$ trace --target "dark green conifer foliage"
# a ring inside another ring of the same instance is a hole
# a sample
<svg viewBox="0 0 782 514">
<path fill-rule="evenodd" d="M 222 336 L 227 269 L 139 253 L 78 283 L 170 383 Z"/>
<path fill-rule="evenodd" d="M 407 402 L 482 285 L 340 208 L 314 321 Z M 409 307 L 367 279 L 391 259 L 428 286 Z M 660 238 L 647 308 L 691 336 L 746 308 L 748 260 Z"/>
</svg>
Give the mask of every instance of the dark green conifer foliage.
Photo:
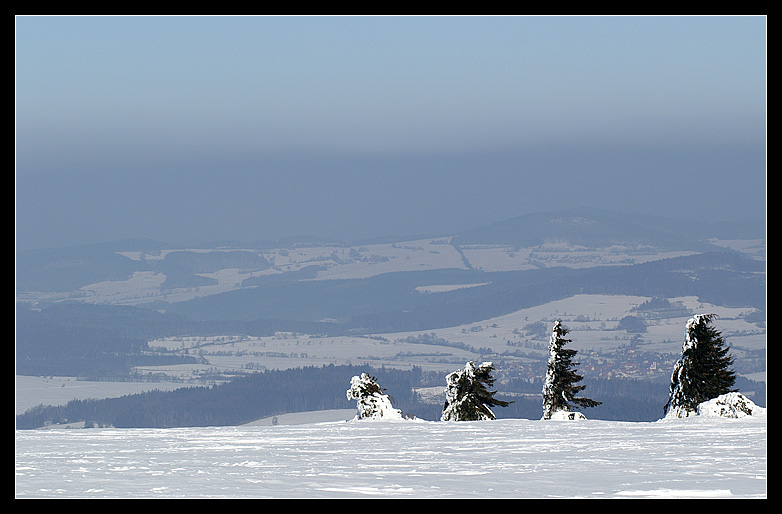
<svg viewBox="0 0 782 514">
<path fill-rule="evenodd" d="M 473 362 L 468 362 L 463 370 L 459 370 L 451 373 L 446 377 L 447 384 L 446 397 L 441 420 L 446 421 L 461 421 L 492 420 L 496 418 L 490 407 L 495 406 L 506 407 L 511 403 L 493 398 L 496 392 L 488 389 L 493 386 L 495 380 L 491 375 L 494 368 L 492 363 L 485 362 L 476 367 Z"/>
<path fill-rule="evenodd" d="M 576 350 L 564 348 L 564 346 L 573 341 L 565 337 L 570 331 L 562 325 L 559 319 L 554 324 L 549 344 L 549 358 L 543 390 L 543 401 L 544 419 L 551 419 L 552 414 L 558 411 L 565 411 L 570 412 L 574 408 L 594 407 L 602 403 L 586 398 L 578 398 L 574 396 L 584 389 L 585 385 L 575 385 L 584 378 L 576 372 L 575 367 L 580 364 L 571 360 L 578 354 Z"/>
<path fill-rule="evenodd" d="M 686 416 L 696 411 L 699 404 L 735 390 L 731 389 L 735 382 L 736 376 L 734 371 L 729 368 L 733 365 L 733 359 L 720 332 L 711 325 L 714 314 L 695 315 L 687 324 L 681 358 L 675 364 L 671 379 L 669 399 L 664 408 L 666 414 L 675 409 L 678 416 Z"/>
</svg>

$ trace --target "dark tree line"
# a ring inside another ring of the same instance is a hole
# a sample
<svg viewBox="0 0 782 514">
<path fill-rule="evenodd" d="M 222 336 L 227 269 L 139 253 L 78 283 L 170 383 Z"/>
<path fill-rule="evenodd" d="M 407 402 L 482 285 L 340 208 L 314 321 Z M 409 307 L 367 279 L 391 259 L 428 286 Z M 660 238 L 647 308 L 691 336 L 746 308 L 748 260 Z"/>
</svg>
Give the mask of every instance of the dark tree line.
<svg viewBox="0 0 782 514">
<path fill-rule="evenodd" d="M 191 356 L 150 354 L 147 339 L 174 329 L 165 327 L 174 321 L 151 311 L 131 308 L 66 304 L 39 311 L 18 309 L 16 323 L 16 372 L 23 375 L 70 376 L 93 378 L 125 378 L 133 366 L 194 363 L 198 360 Z"/>
<path fill-rule="evenodd" d="M 161 428 L 193 426 L 226 426 L 243 424 L 260 418 L 291 412 L 352 408 L 345 396 L 345 387 L 351 377 L 367 369 L 354 366 L 332 366 L 310 367 L 250 374 L 226 383 L 209 387 L 188 387 L 170 391 L 153 391 L 116 398 L 72 401 L 64 406 L 42 406 L 36 407 L 17 417 L 17 428 L 24 429 L 35 428 L 48 424 L 89 420 L 103 426 L 126 427 Z M 415 404 L 413 388 L 420 378 L 421 370 L 403 371 L 383 368 L 372 372 L 394 391 L 394 397 L 401 406 L 408 407 Z"/>
<path fill-rule="evenodd" d="M 434 421 L 441 420 L 443 403 L 423 403 L 413 390 L 418 387 L 445 383 L 444 373 L 424 373 L 418 367 L 408 371 L 384 368 L 378 369 L 356 366 L 335 366 L 331 365 L 252 374 L 221 385 L 209 387 L 188 387 L 172 391 L 155 391 L 116 398 L 72 401 L 63 406 L 38 406 L 17 417 L 17 429 L 31 429 L 54 423 L 85 421 L 118 427 L 157 428 L 191 426 L 231 426 L 283 413 L 316 410 L 353 408 L 353 403 L 345 398 L 345 388 L 352 376 L 365 372 L 377 377 L 394 401 L 394 406 L 408 416 Z M 653 421 L 660 418 L 660 407 L 668 397 L 667 383 L 642 380 L 603 379 L 587 379 L 583 382 L 593 394 L 600 398 L 602 404 L 590 410 L 590 419 L 634 421 Z M 497 418 L 541 419 L 542 380 L 513 379 L 502 385 L 502 399 L 513 401 L 497 412 Z M 741 391 L 754 392 L 753 401 L 760 406 L 765 406 L 765 385 L 739 377 L 736 384 Z"/>
<path fill-rule="evenodd" d="M 713 304 L 752 306 L 765 311 L 765 277 L 763 264 L 726 253 L 711 253 L 668 259 L 635 265 L 574 269 L 560 267 L 508 272 L 485 272 L 474 270 L 442 270 L 390 273 L 363 279 L 320 281 L 288 281 L 279 276 L 273 281 L 266 281 L 254 288 L 200 298 L 170 306 L 169 311 L 183 313 L 195 319 L 233 319 L 237 320 L 282 319 L 313 322 L 324 318 L 339 320 L 339 326 L 355 333 L 377 333 L 427 330 L 476 322 L 577 294 L 624 294 L 654 297 L 697 296 Z M 446 283 L 482 283 L 486 285 L 430 295 L 415 293 L 416 286 Z"/>
<path fill-rule="evenodd" d="M 195 321 L 181 315 L 169 313 L 163 314 L 150 309 L 135 307 L 70 303 L 62 303 L 35 310 L 18 305 L 16 315 L 16 374 L 39 376 L 73 376 L 92 379 L 105 378 L 119 379 L 127 377 L 131 367 L 194 363 L 199 361 L 194 357 L 185 355 L 150 353 L 149 340 L 171 336 L 191 336 L 223 334 L 245 334 L 253 336 L 269 336 L 279 332 L 299 332 L 311 334 L 338 335 L 344 334 L 344 329 L 331 323 L 283 321 L 270 319 L 251 321 Z"/>
</svg>

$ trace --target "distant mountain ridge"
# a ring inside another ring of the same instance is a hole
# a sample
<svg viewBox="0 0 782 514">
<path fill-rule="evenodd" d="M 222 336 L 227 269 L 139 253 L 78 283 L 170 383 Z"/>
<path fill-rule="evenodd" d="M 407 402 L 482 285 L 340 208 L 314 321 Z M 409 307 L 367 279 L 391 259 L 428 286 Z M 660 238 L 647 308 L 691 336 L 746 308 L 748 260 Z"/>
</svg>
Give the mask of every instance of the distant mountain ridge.
<svg viewBox="0 0 782 514">
<path fill-rule="evenodd" d="M 564 242 L 574 245 L 595 248 L 634 244 L 669 250 L 714 251 L 715 247 L 705 241 L 710 238 L 726 238 L 747 239 L 763 237 L 763 228 L 759 223 L 745 222 L 719 223 L 706 223 L 688 222 L 660 217 L 636 215 L 626 215 L 593 208 L 578 208 L 568 210 L 528 214 L 459 233 L 453 237 L 452 243 L 458 245 L 477 245 L 486 244 L 515 246 L 520 248 L 539 246 L 549 242 Z"/>
<path fill-rule="evenodd" d="M 153 240 L 139 238 L 95 244 L 22 252 L 17 255 L 16 284 L 17 292 L 39 292 L 74 291 L 91 284 L 108 281 L 122 281 L 138 272 L 162 273 L 167 277 L 163 289 L 194 287 L 213 284 L 215 280 L 202 274 L 226 268 L 262 270 L 271 264 L 251 251 L 275 247 L 268 241 L 244 244 L 234 242 L 231 246 L 215 246 L 197 245 L 188 249 Z M 521 248 L 535 248 L 547 243 L 563 243 L 574 247 L 609 248 L 613 246 L 647 248 L 653 252 L 723 252 L 727 250 L 708 243 L 710 238 L 738 239 L 764 238 L 764 227 L 757 223 L 690 223 L 660 217 L 628 215 L 590 208 L 583 208 L 543 213 L 529 214 L 481 227 L 435 237 L 447 240 L 459 251 L 461 246 L 480 245 L 494 245 Z M 120 252 L 162 256 L 156 259 L 130 258 Z M 295 240 L 285 240 L 279 248 L 294 248 L 297 244 Z M 337 247 L 347 247 L 343 243 L 323 243 Z M 315 245 L 309 238 L 305 244 Z"/>
</svg>

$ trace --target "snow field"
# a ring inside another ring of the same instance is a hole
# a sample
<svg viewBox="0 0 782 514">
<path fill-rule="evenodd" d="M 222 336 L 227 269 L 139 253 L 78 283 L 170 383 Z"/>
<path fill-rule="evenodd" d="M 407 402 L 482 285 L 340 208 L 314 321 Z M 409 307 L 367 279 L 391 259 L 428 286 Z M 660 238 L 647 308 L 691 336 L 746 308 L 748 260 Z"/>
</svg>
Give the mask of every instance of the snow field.
<svg viewBox="0 0 782 514">
<path fill-rule="evenodd" d="M 425 370 L 452 371 L 470 360 L 482 358 L 474 353 L 450 346 L 421 345 L 404 342 L 407 337 L 431 336 L 480 348 L 488 347 L 499 353 L 515 350 L 532 351 L 525 343 L 534 343 L 540 346 L 540 359 L 546 359 L 549 333 L 553 319 L 561 319 L 571 331 L 571 348 L 580 351 L 593 350 L 609 354 L 630 341 L 630 334 L 615 328 L 623 316 L 636 314 L 632 309 L 650 299 L 645 297 L 614 295 L 578 295 L 571 297 L 475 323 L 453 327 L 420 331 L 376 334 L 380 337 L 317 337 L 306 334 L 281 334 L 266 337 L 234 336 L 194 337 L 174 337 L 150 341 L 150 347 L 196 350 L 209 361 L 209 365 L 183 365 L 136 368 L 140 374 L 160 372 L 185 379 L 207 369 L 239 370 L 249 366 L 272 369 L 282 369 L 333 364 L 363 363 L 375 367 L 386 366 L 407 369 L 416 365 Z M 744 313 L 751 312 L 751 308 L 727 308 L 701 303 L 694 297 L 672 298 L 694 312 L 713 312 L 719 316 L 715 325 L 732 345 L 753 349 L 765 348 L 766 332 L 741 318 Z M 647 333 L 641 334 L 644 342 L 638 349 L 679 355 L 689 314 L 680 317 L 649 321 Z M 546 325 L 546 337 L 538 338 L 525 334 L 524 326 L 540 321 Z M 522 345 L 518 347 L 507 346 L 506 341 Z M 671 370 L 666 368 L 663 375 L 669 374 Z M 440 357 L 431 353 L 447 354 Z"/>
<path fill-rule="evenodd" d="M 470 422 L 395 421 L 361 420 L 296 425 L 155 429 L 100 429 L 16 431 L 16 498 L 86 498 L 126 497 L 147 498 L 552 498 L 765 498 L 767 493 L 766 416 L 733 419 L 700 417 L 641 423 L 602 421 L 549 421 L 510 419 Z"/>
</svg>

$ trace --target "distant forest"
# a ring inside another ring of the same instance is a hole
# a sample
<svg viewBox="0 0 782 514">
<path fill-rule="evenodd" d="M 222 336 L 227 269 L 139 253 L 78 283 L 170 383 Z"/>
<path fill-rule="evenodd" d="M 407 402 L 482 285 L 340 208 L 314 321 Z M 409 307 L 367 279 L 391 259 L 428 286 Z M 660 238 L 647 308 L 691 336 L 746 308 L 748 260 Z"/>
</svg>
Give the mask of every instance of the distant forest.
<svg viewBox="0 0 782 514">
<path fill-rule="evenodd" d="M 125 379 L 133 366 L 145 366 L 197 363 L 199 359 L 192 356 L 159 354 L 151 352 L 147 341 L 162 337 L 237 334 L 257 336 L 269 336 L 281 331 L 286 331 L 319 334 L 332 328 L 332 324 L 273 320 L 239 321 L 194 321 L 183 315 L 162 313 L 146 308 L 66 302 L 47 306 L 42 309 L 30 309 L 23 305 L 18 305 L 16 315 L 16 374 L 37 376 L 72 376 L 91 379 Z"/>
<path fill-rule="evenodd" d="M 386 274 L 361 280 L 270 282 L 252 288 L 171 305 L 162 313 L 150 308 L 94 305 L 73 302 L 49 305 L 34 310 L 23 304 L 17 304 L 17 373 L 29 375 L 62 375 L 91 378 L 123 376 L 134 366 L 197 362 L 194 357 L 150 354 L 146 341 L 169 336 L 244 334 L 254 336 L 266 336 L 281 331 L 333 336 L 427 330 L 476 322 L 577 294 L 623 294 L 654 297 L 697 296 L 704 301 L 725 306 L 753 306 L 765 312 L 765 281 L 764 264 L 727 253 L 712 253 L 669 259 L 634 266 L 613 266 L 583 270 L 560 268 L 498 273 L 454 270 Z M 430 295 L 416 293 L 415 288 L 422 285 L 489 282 L 485 285 Z M 337 320 L 333 322 L 317 321 L 325 318 Z"/>
<path fill-rule="evenodd" d="M 280 320 L 315 323 L 330 318 L 334 323 L 323 323 L 317 328 L 332 332 L 371 333 L 428 330 L 476 322 L 578 294 L 621 294 L 654 297 L 696 296 L 715 305 L 753 307 L 765 312 L 765 264 L 727 252 L 714 252 L 626 266 L 611 266 L 577 269 L 561 267 L 509 272 L 491 272 L 452 269 L 390 273 L 362 279 L 322 280 L 315 281 L 285 280 L 281 277 L 253 283 L 256 287 L 212 295 L 165 306 L 165 312 L 182 314 L 194 320 L 230 320 L 239 321 Z M 428 285 L 485 283 L 485 285 L 428 295 L 417 293 L 416 287 Z"/>
<path fill-rule="evenodd" d="M 346 393 L 352 376 L 365 372 L 374 376 L 405 415 L 431 421 L 440 420 L 442 405 L 422 402 L 415 392 L 415 388 L 445 384 L 444 373 L 423 373 L 419 367 L 408 371 L 384 368 L 375 369 L 359 366 L 328 366 L 253 373 L 223 384 L 206 387 L 187 387 L 171 391 L 154 391 L 115 398 L 88 400 L 74 400 L 63 406 L 38 406 L 16 417 L 17 429 L 33 429 L 50 424 L 84 421 L 90 425 L 132 428 L 165 428 L 195 426 L 233 426 L 284 413 L 355 407 L 355 402 L 347 400 Z M 633 421 L 653 421 L 661 418 L 668 395 L 667 383 L 626 379 L 598 380 L 584 380 L 588 396 L 604 403 L 598 407 L 586 409 L 585 414 L 590 419 Z M 540 419 L 542 414 L 541 381 L 514 379 L 496 387 L 500 392 L 496 398 L 513 401 L 508 407 L 494 409 L 497 418 Z M 758 405 L 765 406 L 765 385 L 739 377 L 736 386 L 751 396 Z"/>
</svg>

